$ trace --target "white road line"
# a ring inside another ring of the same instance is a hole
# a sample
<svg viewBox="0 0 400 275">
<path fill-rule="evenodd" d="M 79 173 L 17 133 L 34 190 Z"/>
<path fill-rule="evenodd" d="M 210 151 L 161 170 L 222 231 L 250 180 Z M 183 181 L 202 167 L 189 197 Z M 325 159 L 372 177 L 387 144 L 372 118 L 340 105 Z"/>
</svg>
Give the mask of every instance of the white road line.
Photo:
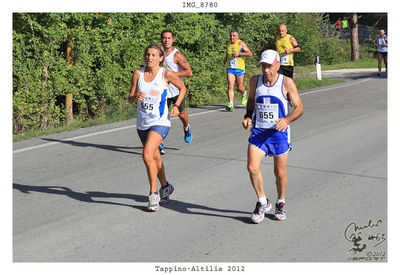
<svg viewBox="0 0 400 275">
<path fill-rule="evenodd" d="M 65 139 L 62 140 L 64 141 L 68 141 L 75 140 L 92 136 L 108 133 L 117 131 L 131 128 L 137 126 L 135 125 L 130 125 L 124 127 L 116 128 L 88 134 L 83 135 Z M 56 141 L 52 141 L 47 143 L 34 146 L 20 149 L 13 151 L 14 154 L 29 151 L 35 149 L 47 147 L 55 144 L 59 144 L 60 143 Z"/>
<path fill-rule="evenodd" d="M 362 83 L 366 81 L 371 80 L 367 78 L 359 81 L 356 81 L 346 84 L 343 85 L 326 88 L 322 88 L 317 90 L 307 91 L 309 92 L 300 93 L 300 95 L 304 95 L 316 93 L 324 91 L 326 91 L 341 88 L 347 87 L 358 84 Z"/>
<path fill-rule="evenodd" d="M 106 130 L 88 134 L 83 135 L 70 138 L 66 139 L 63 139 L 63 141 L 69 141 L 76 140 L 88 137 L 104 134 L 136 127 L 136 123 L 132 125 Z M 346 87 L 358 84 L 366 81 L 370 79 L 367 79 L 369 78 L 358 81 L 352 82 L 348 84 L 328 88 L 324 88 L 307 92 L 301 93 L 300 92 L 300 96 L 305 95 L 321 92 L 336 89 Z M 58 144 L 60 143 L 56 141 L 52 141 L 47 143 L 33 146 L 15 150 L 14 149 L 13 154 L 15 154 L 20 153 L 36 149 L 47 147 L 53 145 Z M 214 112 L 220 111 L 226 109 L 224 108 L 220 108 L 222 109 L 210 110 L 208 111 L 191 114 L 190 115 L 191 117 L 199 115 L 202 115 Z M 174 118 L 172 119 L 176 119 L 178 118 Z"/>
</svg>

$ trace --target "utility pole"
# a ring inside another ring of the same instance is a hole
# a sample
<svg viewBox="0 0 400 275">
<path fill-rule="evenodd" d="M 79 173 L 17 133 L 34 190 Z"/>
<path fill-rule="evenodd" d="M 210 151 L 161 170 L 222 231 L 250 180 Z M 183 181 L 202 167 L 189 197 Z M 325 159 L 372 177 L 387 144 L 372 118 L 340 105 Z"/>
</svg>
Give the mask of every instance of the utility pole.
<svg viewBox="0 0 400 275">
<path fill-rule="evenodd" d="M 67 91 L 66 94 L 66 105 L 65 103 L 66 109 L 66 124 L 68 125 L 72 123 L 73 121 L 73 106 L 72 108 L 73 96 L 72 91 Z M 68 64 L 67 66 L 67 70 L 71 70 L 73 65 L 72 46 L 72 42 L 73 38 L 72 37 L 71 31 L 72 30 L 68 29 L 68 37 L 67 56 L 67 60 Z"/>
</svg>

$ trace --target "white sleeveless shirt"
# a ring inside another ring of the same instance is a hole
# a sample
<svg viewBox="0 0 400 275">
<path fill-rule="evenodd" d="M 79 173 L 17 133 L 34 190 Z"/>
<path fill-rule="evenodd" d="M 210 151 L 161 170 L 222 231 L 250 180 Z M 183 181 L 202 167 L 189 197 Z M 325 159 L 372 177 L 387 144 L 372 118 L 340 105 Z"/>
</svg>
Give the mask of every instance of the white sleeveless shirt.
<svg viewBox="0 0 400 275">
<path fill-rule="evenodd" d="M 157 125 L 171 127 L 170 116 L 168 111 L 167 100 L 167 92 L 168 88 L 167 84 L 164 79 L 165 68 L 160 68 L 154 80 L 150 82 L 146 82 L 144 79 L 144 75 L 145 67 L 140 68 L 140 75 L 139 77 L 137 91 L 145 93 L 145 99 L 141 101 L 138 101 L 137 112 L 137 129 L 142 130 L 146 130 L 152 126 Z"/>
<path fill-rule="evenodd" d="M 173 72 L 177 72 L 182 71 L 182 69 L 179 65 L 174 62 L 174 56 L 176 52 L 180 52 L 178 49 L 174 48 L 174 49 L 169 55 L 165 57 L 164 64 L 165 67 Z M 168 98 L 174 97 L 178 95 L 179 95 L 179 89 L 175 86 L 173 84 L 169 84 L 168 91 Z M 180 78 L 182 82 L 183 82 L 183 78 Z"/>
<path fill-rule="evenodd" d="M 387 44 L 386 37 L 386 35 L 384 35 L 384 38 L 380 38 L 380 36 L 378 36 L 378 47 L 377 51 L 382 52 L 388 52 L 388 48 L 387 46 L 383 46 L 383 44 Z"/>
<path fill-rule="evenodd" d="M 255 112 L 253 118 L 252 132 L 255 134 L 259 134 L 268 138 L 270 142 L 282 142 L 284 141 L 290 143 L 290 124 L 284 132 L 276 131 L 276 119 L 288 116 L 288 101 L 283 92 L 284 75 L 279 74 L 275 82 L 272 86 L 267 86 L 264 82 L 263 76 L 262 74 L 258 76 L 257 85 L 255 92 Z"/>
</svg>

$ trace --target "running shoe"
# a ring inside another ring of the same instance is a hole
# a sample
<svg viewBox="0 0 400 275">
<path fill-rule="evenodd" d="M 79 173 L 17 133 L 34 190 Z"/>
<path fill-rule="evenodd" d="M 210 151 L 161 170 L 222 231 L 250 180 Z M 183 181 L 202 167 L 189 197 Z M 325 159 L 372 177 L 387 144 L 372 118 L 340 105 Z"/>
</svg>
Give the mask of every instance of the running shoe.
<svg viewBox="0 0 400 275">
<path fill-rule="evenodd" d="M 159 207 L 160 198 L 159 194 L 151 193 L 149 196 L 148 210 L 154 212 L 158 210 L 159 210 L 160 206 Z"/>
<path fill-rule="evenodd" d="M 163 142 L 159 145 L 159 150 L 161 155 L 165 155 L 165 148 Z"/>
<path fill-rule="evenodd" d="M 174 189 L 174 187 L 170 184 L 167 181 L 167 186 L 163 187 L 161 187 L 159 191 L 160 197 L 160 203 L 163 204 L 168 202 L 169 200 L 169 196 L 173 193 Z"/>
<path fill-rule="evenodd" d="M 268 212 L 272 207 L 272 206 L 269 200 L 267 200 L 267 204 L 261 204 L 261 202 L 257 202 L 255 209 L 251 217 L 253 223 L 259 223 L 264 219 L 266 212 Z"/>
<path fill-rule="evenodd" d="M 188 128 L 187 132 L 184 128 L 184 138 L 186 143 L 190 143 L 192 141 L 192 137 L 191 130 L 190 126 L 188 126 Z"/>
<path fill-rule="evenodd" d="M 276 208 L 275 211 L 274 219 L 279 220 L 281 221 L 286 219 L 286 207 L 285 203 L 280 203 L 275 205 Z"/>
<path fill-rule="evenodd" d="M 247 93 L 246 91 L 242 97 L 241 102 L 242 105 L 246 105 L 247 103 Z"/>
<path fill-rule="evenodd" d="M 233 112 L 234 108 L 234 105 L 231 103 L 227 103 L 226 110 L 226 111 Z"/>
</svg>

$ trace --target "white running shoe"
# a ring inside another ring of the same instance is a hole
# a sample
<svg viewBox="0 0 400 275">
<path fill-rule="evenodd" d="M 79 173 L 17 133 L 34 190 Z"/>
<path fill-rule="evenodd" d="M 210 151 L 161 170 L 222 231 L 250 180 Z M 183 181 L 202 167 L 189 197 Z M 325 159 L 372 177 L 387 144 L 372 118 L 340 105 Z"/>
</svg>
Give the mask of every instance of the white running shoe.
<svg viewBox="0 0 400 275">
<path fill-rule="evenodd" d="M 255 209 L 251 217 L 251 218 L 253 222 L 258 224 L 259 223 L 264 220 L 265 215 L 272 207 L 272 206 L 269 200 L 267 198 L 267 204 L 261 204 L 261 202 L 257 202 Z"/>
<path fill-rule="evenodd" d="M 148 210 L 154 212 L 158 210 L 159 210 L 160 206 L 159 207 L 160 197 L 158 194 L 152 193 L 149 196 Z"/>
<path fill-rule="evenodd" d="M 284 203 L 280 203 L 275 205 L 275 208 L 276 206 L 274 218 L 277 220 L 278 220 L 282 221 L 286 219 L 286 204 Z"/>
</svg>

